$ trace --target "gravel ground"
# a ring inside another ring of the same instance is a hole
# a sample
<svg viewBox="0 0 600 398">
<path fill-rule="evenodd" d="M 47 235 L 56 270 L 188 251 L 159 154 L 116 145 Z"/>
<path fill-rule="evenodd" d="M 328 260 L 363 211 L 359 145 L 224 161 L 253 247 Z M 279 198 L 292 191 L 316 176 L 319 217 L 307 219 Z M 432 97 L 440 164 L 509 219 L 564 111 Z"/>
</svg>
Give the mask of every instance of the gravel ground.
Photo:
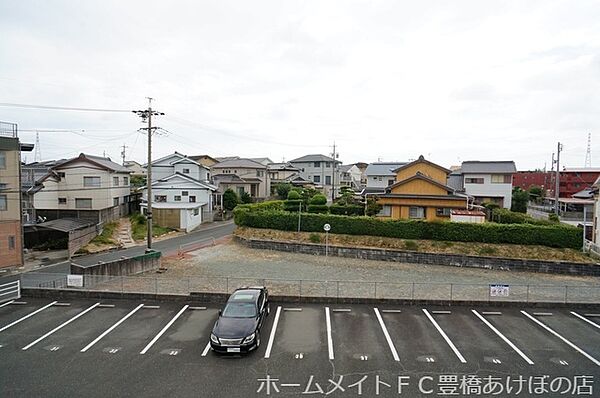
<svg viewBox="0 0 600 398">
<path fill-rule="evenodd" d="M 421 299 L 488 300 L 489 284 L 510 284 L 510 297 L 494 300 L 519 301 L 565 301 L 565 296 L 569 302 L 600 302 L 600 278 L 489 270 L 482 269 L 396 263 L 301 254 L 251 249 L 231 241 L 212 247 L 208 247 L 188 253 L 184 258 L 168 257 L 163 259 L 163 266 L 168 270 L 161 274 L 153 272 L 138 276 L 115 280 L 98 286 L 102 289 L 171 294 L 186 294 L 190 292 L 229 292 L 239 286 L 265 284 L 276 294 L 337 297 L 364 297 Z"/>
</svg>

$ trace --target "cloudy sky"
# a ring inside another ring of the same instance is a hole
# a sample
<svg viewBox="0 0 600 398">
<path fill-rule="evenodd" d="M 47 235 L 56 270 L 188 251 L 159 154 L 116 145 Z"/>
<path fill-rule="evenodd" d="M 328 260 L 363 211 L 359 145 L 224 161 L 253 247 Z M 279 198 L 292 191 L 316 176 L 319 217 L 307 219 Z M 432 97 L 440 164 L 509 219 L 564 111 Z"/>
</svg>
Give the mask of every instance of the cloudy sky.
<svg viewBox="0 0 600 398">
<path fill-rule="evenodd" d="M 503 1 L 222 1 L 4 1 L 0 2 L 0 103 L 128 110 L 145 108 L 148 96 L 155 98 L 154 108 L 166 113 L 156 123 L 168 132 L 155 138 L 154 158 L 176 151 L 187 154 L 234 155 L 288 160 L 310 153 L 328 154 L 336 141 L 342 162 L 408 160 L 422 155 L 447 167 L 465 160 L 514 160 L 520 170 L 549 167 L 558 140 L 564 143 L 563 166 L 583 167 L 588 133 L 592 133 L 592 165 L 600 167 L 600 2 L 583 0 Z M 33 141 L 39 129 L 43 160 L 67 157 L 83 152 L 120 158 L 120 145 L 127 145 L 127 159 L 145 160 L 145 136 L 136 130 L 142 126 L 138 117 L 128 112 L 87 112 L 28 109 L 0 106 L 0 120 L 18 123 L 24 141 Z"/>
</svg>

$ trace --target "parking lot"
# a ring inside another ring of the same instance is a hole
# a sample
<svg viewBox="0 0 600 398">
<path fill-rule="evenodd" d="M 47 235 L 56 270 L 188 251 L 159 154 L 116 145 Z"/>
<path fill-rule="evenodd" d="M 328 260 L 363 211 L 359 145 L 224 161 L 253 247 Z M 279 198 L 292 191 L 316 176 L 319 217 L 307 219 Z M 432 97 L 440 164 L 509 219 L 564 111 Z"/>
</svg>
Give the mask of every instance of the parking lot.
<svg viewBox="0 0 600 398">
<path fill-rule="evenodd" d="M 377 396 L 426 396 L 455 391 L 458 396 L 486 396 L 503 389 L 497 396 L 598 396 L 600 371 L 600 315 L 597 310 L 568 308 L 542 310 L 524 307 L 458 307 L 271 303 L 271 314 L 261 333 L 261 347 L 246 357 L 219 356 L 209 350 L 207 344 L 219 307 L 213 304 L 194 303 L 82 300 L 24 299 L 0 306 L 0 396 L 172 396 L 235 397 L 286 395 Z M 487 384 L 493 380 L 502 384 Z"/>
</svg>

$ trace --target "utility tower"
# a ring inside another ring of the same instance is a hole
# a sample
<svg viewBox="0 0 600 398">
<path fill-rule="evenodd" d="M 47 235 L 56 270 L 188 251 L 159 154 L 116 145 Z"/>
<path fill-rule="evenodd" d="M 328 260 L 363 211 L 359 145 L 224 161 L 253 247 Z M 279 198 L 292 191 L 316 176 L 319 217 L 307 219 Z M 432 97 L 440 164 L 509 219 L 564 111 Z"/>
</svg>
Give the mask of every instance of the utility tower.
<svg viewBox="0 0 600 398">
<path fill-rule="evenodd" d="M 587 145 L 587 149 L 586 154 L 584 166 L 586 168 L 591 168 L 592 166 L 591 147 L 591 133 L 588 133 Z"/>
<path fill-rule="evenodd" d="M 152 127 L 152 116 L 157 116 L 164 115 L 164 113 L 152 110 L 151 106 L 152 98 L 148 97 L 148 108 L 145 110 L 137 110 L 131 111 L 141 117 L 142 122 L 147 122 L 147 127 L 140 128 L 140 130 L 146 130 L 148 139 L 147 150 L 147 219 L 147 247 L 146 251 L 148 252 L 152 250 L 152 226 L 153 222 L 152 211 L 152 154 L 152 135 L 154 131 L 158 129 L 158 127 Z"/>
<path fill-rule="evenodd" d="M 122 165 L 125 166 L 126 156 L 126 148 L 129 148 L 124 144 L 123 144 L 121 153 L 122 161 Z"/>
<path fill-rule="evenodd" d="M 36 132 L 35 150 L 34 155 L 34 162 L 41 162 L 42 160 L 40 143 L 39 134 L 39 132 Z"/>
</svg>

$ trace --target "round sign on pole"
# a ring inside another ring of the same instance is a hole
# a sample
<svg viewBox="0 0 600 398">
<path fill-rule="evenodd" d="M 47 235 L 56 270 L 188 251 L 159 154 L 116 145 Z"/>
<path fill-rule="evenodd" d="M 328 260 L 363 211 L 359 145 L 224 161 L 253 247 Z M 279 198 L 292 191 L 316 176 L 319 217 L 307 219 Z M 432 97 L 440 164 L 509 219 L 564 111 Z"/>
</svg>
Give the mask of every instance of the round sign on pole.
<svg viewBox="0 0 600 398">
<path fill-rule="evenodd" d="M 331 227 L 330 224 L 324 224 L 323 228 L 326 232 L 330 231 Z"/>
</svg>

